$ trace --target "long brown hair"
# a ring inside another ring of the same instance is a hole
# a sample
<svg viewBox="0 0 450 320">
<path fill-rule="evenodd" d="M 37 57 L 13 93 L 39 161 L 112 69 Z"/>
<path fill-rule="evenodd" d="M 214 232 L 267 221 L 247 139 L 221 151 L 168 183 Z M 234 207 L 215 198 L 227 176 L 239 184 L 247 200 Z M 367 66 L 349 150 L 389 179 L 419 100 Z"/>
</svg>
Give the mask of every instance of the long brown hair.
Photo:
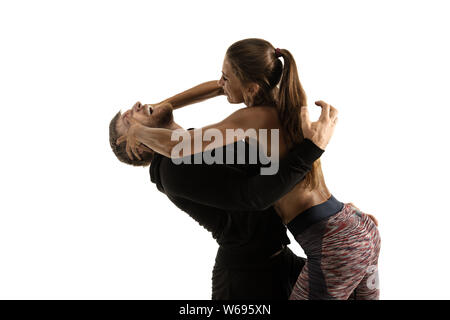
<svg viewBox="0 0 450 320">
<path fill-rule="evenodd" d="M 285 49 L 275 49 L 274 46 L 265 40 L 256 38 L 251 38 L 238 41 L 231 45 L 226 52 L 226 56 L 234 72 L 243 84 L 256 83 L 259 87 L 258 93 L 251 97 L 244 96 L 246 104 L 250 106 L 267 104 L 276 106 L 282 127 L 286 135 L 288 144 L 299 143 L 304 139 L 301 127 L 300 108 L 307 105 L 307 97 L 299 79 L 296 63 L 291 53 Z M 320 160 L 314 162 L 312 170 L 307 175 L 304 182 L 305 186 L 312 190 L 318 187 L 323 181 L 323 174 L 321 169 Z M 283 57 L 284 65 L 281 60 L 280 57 Z"/>
</svg>

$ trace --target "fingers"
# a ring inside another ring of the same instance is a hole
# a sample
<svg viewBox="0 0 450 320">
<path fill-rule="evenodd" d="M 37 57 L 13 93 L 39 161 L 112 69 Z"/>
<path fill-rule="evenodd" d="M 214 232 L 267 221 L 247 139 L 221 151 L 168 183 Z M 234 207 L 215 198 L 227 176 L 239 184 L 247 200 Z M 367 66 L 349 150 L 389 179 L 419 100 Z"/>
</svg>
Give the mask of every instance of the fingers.
<svg viewBox="0 0 450 320">
<path fill-rule="evenodd" d="M 132 152 L 136 157 L 138 160 L 142 160 L 139 155 L 139 153 L 136 147 L 132 147 L 134 148 L 131 148 Z"/>
<path fill-rule="evenodd" d="M 330 118 L 333 123 L 337 118 L 338 114 L 338 110 L 332 106 L 330 104 Z"/>
<path fill-rule="evenodd" d="M 124 135 L 120 137 L 116 140 L 116 145 L 118 145 L 127 140 L 127 137 L 128 136 Z"/>
<path fill-rule="evenodd" d="M 338 110 L 332 106 L 325 102 L 321 100 L 315 102 L 315 104 L 322 107 L 321 117 L 320 115 L 319 121 L 330 120 L 334 125 L 337 124 L 338 120 L 337 115 L 338 117 Z"/>
<path fill-rule="evenodd" d="M 138 149 L 137 151 L 138 145 L 133 145 L 132 147 L 132 143 L 127 142 L 126 147 L 126 152 L 128 156 L 131 160 L 134 160 L 133 154 L 138 160 L 142 160 L 139 154 L 139 153 Z M 141 148 L 140 146 L 139 148 Z"/>
<path fill-rule="evenodd" d="M 316 105 L 322 107 L 322 111 L 320 117 L 319 116 L 319 121 L 324 120 L 328 120 L 330 117 L 330 105 L 327 103 L 321 100 L 315 102 Z"/>
<path fill-rule="evenodd" d="M 134 160 L 133 154 L 138 160 L 142 160 L 137 149 L 141 143 L 136 141 L 135 143 L 129 142 L 127 142 L 126 149 L 127 154 L 130 159 L 133 160 Z"/>
<path fill-rule="evenodd" d="M 143 145 L 140 145 L 138 149 L 140 149 L 143 153 L 144 151 L 149 152 L 154 152 L 153 150 L 146 146 L 147 145 L 141 144 Z"/>
<path fill-rule="evenodd" d="M 134 138 L 130 138 L 126 135 L 123 136 L 119 137 L 116 141 L 116 145 L 118 145 L 124 142 L 126 142 L 125 150 L 128 156 L 133 161 L 136 157 L 139 161 L 143 159 L 139 156 L 145 151 L 150 152 L 155 152 L 140 142 L 135 140 Z"/>
<path fill-rule="evenodd" d="M 153 150 L 144 145 L 137 141 L 134 143 L 132 143 L 126 140 L 129 138 L 125 135 L 120 137 L 116 140 L 116 144 L 118 145 L 122 143 L 123 142 L 127 141 L 126 147 L 126 152 L 128 156 L 131 160 L 134 160 L 133 154 L 138 160 L 142 160 L 139 154 L 145 151 L 149 152 L 153 152 Z"/>
<path fill-rule="evenodd" d="M 126 152 L 128 156 L 131 160 L 134 160 L 133 155 L 132 157 L 131 147 L 129 143 L 127 143 L 126 148 Z"/>
</svg>

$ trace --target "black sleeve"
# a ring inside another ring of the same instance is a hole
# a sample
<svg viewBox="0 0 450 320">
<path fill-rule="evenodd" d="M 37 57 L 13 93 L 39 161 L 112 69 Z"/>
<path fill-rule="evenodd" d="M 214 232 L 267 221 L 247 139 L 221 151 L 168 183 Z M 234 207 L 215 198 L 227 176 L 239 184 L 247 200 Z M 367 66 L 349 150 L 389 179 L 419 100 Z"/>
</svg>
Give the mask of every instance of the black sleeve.
<svg viewBox="0 0 450 320">
<path fill-rule="evenodd" d="M 164 177 L 162 181 L 166 194 L 169 194 L 187 199 L 206 205 L 227 210 L 265 210 L 283 196 L 293 189 L 296 184 L 302 181 L 314 162 L 322 155 L 323 151 L 306 138 L 304 141 L 297 145 L 280 161 L 278 173 L 271 175 L 258 175 L 249 177 L 241 171 L 224 165 L 218 164 L 207 165 L 203 164 L 175 164 L 167 158 L 160 164 L 164 166 Z"/>
<path fill-rule="evenodd" d="M 229 218 L 228 214 L 223 210 L 213 207 L 208 206 L 193 202 L 184 198 L 178 197 L 171 195 L 167 195 L 170 201 L 176 205 L 180 209 L 188 214 L 192 218 L 198 222 L 204 228 L 211 233 L 214 239 L 218 240 L 222 234 L 225 227 Z"/>
</svg>

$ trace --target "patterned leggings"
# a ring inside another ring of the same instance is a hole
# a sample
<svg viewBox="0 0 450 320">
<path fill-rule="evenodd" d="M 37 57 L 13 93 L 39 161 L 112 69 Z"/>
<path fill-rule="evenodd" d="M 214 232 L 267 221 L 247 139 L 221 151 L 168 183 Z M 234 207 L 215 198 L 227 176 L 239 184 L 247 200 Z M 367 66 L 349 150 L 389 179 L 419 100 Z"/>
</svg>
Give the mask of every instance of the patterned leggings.
<svg viewBox="0 0 450 320">
<path fill-rule="evenodd" d="M 315 223 L 303 232 L 295 236 L 307 255 L 307 261 L 298 278 L 290 297 L 291 300 L 334 299 L 345 300 L 349 299 L 366 300 L 379 300 L 378 275 L 378 260 L 380 248 L 380 237 L 377 227 L 369 217 L 347 202 L 341 211 L 322 221 Z"/>
</svg>

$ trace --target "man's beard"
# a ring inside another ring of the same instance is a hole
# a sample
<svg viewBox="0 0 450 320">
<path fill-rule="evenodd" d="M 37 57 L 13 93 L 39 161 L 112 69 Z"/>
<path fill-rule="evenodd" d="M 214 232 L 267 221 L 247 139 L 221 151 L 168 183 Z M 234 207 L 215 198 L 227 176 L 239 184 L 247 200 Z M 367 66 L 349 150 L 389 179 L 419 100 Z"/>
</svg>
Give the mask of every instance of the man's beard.
<svg viewBox="0 0 450 320">
<path fill-rule="evenodd" d="M 170 104 L 166 104 L 159 107 L 156 107 L 153 112 L 153 116 L 156 123 L 156 127 L 165 128 L 170 126 L 173 122 L 173 109 L 171 105 Z"/>
</svg>

